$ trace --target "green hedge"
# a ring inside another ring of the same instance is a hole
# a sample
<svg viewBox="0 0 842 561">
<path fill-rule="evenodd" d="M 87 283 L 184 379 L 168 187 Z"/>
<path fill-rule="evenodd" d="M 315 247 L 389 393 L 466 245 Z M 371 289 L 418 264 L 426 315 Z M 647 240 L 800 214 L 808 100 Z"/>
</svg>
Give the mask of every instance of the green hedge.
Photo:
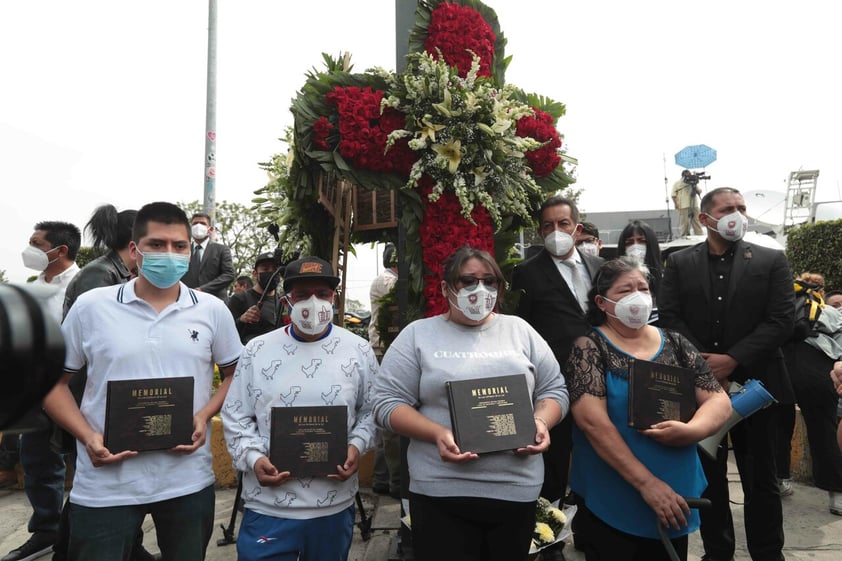
<svg viewBox="0 0 842 561">
<path fill-rule="evenodd" d="M 787 257 L 794 276 L 807 272 L 817 273 L 824 275 L 826 290 L 842 290 L 842 219 L 831 221 L 824 221 L 811 224 L 806 224 L 789 231 L 787 235 L 786 250 Z"/>
</svg>

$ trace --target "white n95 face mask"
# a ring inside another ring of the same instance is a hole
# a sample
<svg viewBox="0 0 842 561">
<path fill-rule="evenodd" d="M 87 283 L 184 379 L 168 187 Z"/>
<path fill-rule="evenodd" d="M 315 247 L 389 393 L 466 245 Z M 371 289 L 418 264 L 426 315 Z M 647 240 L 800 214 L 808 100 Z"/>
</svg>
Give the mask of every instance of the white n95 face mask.
<svg viewBox="0 0 842 561">
<path fill-rule="evenodd" d="M 597 244 L 592 242 L 584 242 L 580 244 L 579 243 L 578 248 L 581 253 L 585 255 L 598 256 L 599 254 L 599 250 Z"/>
<path fill-rule="evenodd" d="M 635 292 L 625 296 L 616 302 L 608 298 L 603 296 L 604 299 L 615 304 L 614 314 L 606 314 L 616 318 L 627 327 L 631 329 L 639 329 L 647 324 L 652 310 L 652 298 L 649 293 L 641 292 Z"/>
<path fill-rule="evenodd" d="M 198 223 L 191 226 L 191 232 L 192 236 L 196 239 L 202 239 L 207 238 L 209 230 L 207 226 L 201 223 Z"/>
<path fill-rule="evenodd" d="M 45 270 L 51 262 L 49 258 L 48 254 L 59 248 L 57 247 L 45 252 L 31 245 L 28 245 L 22 253 L 22 260 L 25 267 L 41 272 Z"/>
<path fill-rule="evenodd" d="M 626 247 L 626 255 L 636 260 L 640 263 L 644 262 L 646 255 L 646 244 L 641 244 L 636 243 Z"/>
<path fill-rule="evenodd" d="M 547 235 L 544 239 L 544 246 L 551 255 L 558 257 L 564 256 L 573 248 L 574 240 L 570 234 L 556 230 Z"/>
</svg>

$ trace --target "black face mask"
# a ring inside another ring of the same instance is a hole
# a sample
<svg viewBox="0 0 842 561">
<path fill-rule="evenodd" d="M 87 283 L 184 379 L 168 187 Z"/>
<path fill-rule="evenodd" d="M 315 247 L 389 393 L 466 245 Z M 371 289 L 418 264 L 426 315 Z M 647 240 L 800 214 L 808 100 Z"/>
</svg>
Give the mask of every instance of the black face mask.
<svg viewBox="0 0 842 561">
<path fill-rule="evenodd" d="M 280 279 L 280 274 L 276 271 L 267 271 L 258 273 L 258 283 L 262 289 L 266 292 L 271 292 L 275 290 L 277 286 Z"/>
</svg>

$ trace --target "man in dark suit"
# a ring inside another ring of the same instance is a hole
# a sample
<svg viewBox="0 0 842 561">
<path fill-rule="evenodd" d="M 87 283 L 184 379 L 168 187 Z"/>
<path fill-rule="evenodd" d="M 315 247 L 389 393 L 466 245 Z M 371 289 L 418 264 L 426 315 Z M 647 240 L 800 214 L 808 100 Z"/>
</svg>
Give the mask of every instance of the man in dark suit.
<svg viewBox="0 0 842 561">
<path fill-rule="evenodd" d="M 210 241 L 210 236 L 214 229 L 207 214 L 197 213 L 191 219 L 191 234 L 193 239 L 190 265 L 188 271 L 181 280 L 189 287 L 216 296 L 227 303 L 228 299 L 228 288 L 235 276 L 230 249 L 223 244 Z"/>
<path fill-rule="evenodd" d="M 727 388 L 731 381 L 741 383 L 757 378 L 778 401 L 792 403 L 794 398 L 780 347 L 790 336 L 793 326 L 794 300 L 791 274 L 784 252 L 748 243 L 742 240 L 747 225 L 745 200 L 735 188 L 718 188 L 707 193 L 701 203 L 700 221 L 707 231 L 707 241 L 668 256 L 659 303 L 662 324 L 687 336 L 702 353 L 716 378 Z M 754 561 L 776 561 L 784 559 L 782 549 L 784 541 L 781 504 L 775 466 L 775 432 L 778 410 L 774 405 L 752 415 L 731 429 L 730 434 L 745 499 L 745 527 L 749 552 Z M 712 508 L 701 510 L 701 534 L 705 551 L 703 559 L 711 561 L 730 561 L 735 552 L 734 531 L 729 502 L 727 475 L 727 447 L 721 445 L 716 461 L 701 456 L 708 483 L 704 496 L 712 501 Z"/>
<path fill-rule="evenodd" d="M 544 240 L 544 247 L 538 254 L 516 266 L 512 276 L 512 289 L 521 293 L 516 314 L 531 324 L 548 343 L 560 365 L 564 365 L 576 338 L 585 334 L 589 327 L 584 315 L 593 276 L 604 260 L 599 257 L 582 253 L 575 248 L 575 238 L 582 230 L 577 207 L 573 201 L 559 196 L 553 196 L 544 202 L 539 211 L 538 233 Z M 551 501 L 563 498 L 566 492 L 572 441 L 572 416 L 568 416 L 550 431 L 551 441 L 549 449 L 543 454 L 545 471 L 541 495 Z M 560 546 L 542 550 L 542 558 L 548 561 L 564 559 Z"/>
</svg>

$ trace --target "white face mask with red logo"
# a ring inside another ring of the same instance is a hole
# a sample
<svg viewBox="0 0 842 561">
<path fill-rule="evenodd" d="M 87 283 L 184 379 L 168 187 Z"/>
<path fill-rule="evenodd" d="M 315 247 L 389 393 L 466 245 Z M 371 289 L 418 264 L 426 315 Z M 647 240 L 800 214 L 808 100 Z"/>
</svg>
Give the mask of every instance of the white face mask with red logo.
<svg viewBox="0 0 842 561">
<path fill-rule="evenodd" d="M 455 292 L 457 303 L 452 305 L 464 314 L 467 319 L 476 322 L 484 321 L 492 312 L 496 304 L 497 296 L 497 290 L 486 287 L 481 280 L 473 289 L 463 288 Z"/>
<path fill-rule="evenodd" d="M 740 241 L 743 238 L 747 230 L 748 224 L 748 220 L 739 210 L 718 219 L 717 221 L 716 230 L 722 238 L 730 242 Z M 708 214 L 709 217 L 715 219 L 715 218 Z"/>
<path fill-rule="evenodd" d="M 323 332 L 331 321 L 333 316 L 333 307 L 331 302 L 319 299 L 313 294 L 309 299 L 295 303 L 292 307 L 290 314 L 290 318 L 296 329 L 307 335 L 317 335 Z"/>
<path fill-rule="evenodd" d="M 632 329 L 638 329 L 646 325 L 650 316 L 652 308 L 652 298 L 649 293 L 641 292 L 635 292 L 625 296 L 616 302 L 608 298 L 603 296 L 606 301 L 611 302 L 615 304 L 614 314 L 605 313 L 617 319 L 626 326 Z"/>
</svg>

